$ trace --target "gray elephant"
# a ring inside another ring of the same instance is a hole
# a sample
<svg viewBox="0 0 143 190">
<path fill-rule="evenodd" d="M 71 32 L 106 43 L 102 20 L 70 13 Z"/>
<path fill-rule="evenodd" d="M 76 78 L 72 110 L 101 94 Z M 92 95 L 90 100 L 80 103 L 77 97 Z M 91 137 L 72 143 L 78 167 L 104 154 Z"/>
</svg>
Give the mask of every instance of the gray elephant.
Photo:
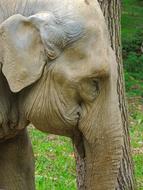
<svg viewBox="0 0 143 190">
<path fill-rule="evenodd" d="M 123 137 L 116 85 L 117 81 L 117 65 L 115 55 L 111 48 L 105 21 L 98 3 L 96 0 L 62 0 L 24 0 L 0 0 L 0 69 L 0 136 L 1 140 L 0 149 L 0 189 L 15 190 L 34 190 L 34 169 L 32 148 L 26 132 L 26 127 L 30 122 L 39 130 L 53 134 L 66 136 L 72 138 L 79 153 L 86 161 L 86 165 L 85 186 L 87 190 L 115 190 L 117 184 L 117 180 L 122 154 Z M 81 144 L 79 134 L 83 135 L 85 153 L 83 154 L 80 148 Z"/>
</svg>

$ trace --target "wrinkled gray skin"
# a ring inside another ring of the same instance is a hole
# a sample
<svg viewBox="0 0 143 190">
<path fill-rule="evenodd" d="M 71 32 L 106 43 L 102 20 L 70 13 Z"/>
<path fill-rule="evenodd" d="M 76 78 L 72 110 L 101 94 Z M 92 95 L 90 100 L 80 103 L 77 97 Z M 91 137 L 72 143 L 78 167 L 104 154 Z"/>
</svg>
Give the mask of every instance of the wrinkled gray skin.
<svg viewBox="0 0 143 190">
<path fill-rule="evenodd" d="M 26 168 L 30 168 L 29 176 L 33 176 L 32 157 L 31 148 L 27 138 L 24 138 L 25 128 L 30 122 L 39 130 L 50 133 L 67 136 L 72 138 L 81 156 L 86 158 L 86 166 L 85 185 L 87 190 L 115 190 L 117 184 L 117 180 L 122 152 L 122 130 L 116 85 L 117 81 L 117 65 L 114 53 L 111 49 L 105 22 L 101 11 L 99 5 L 96 0 L 63 0 L 62 3 L 58 0 L 31 0 L 27 1 L 23 0 L 0 0 L 0 58 L 1 68 L 0 81 L 1 85 L 0 96 L 0 136 L 3 141 L 18 134 L 20 134 L 13 139 L 14 143 L 24 147 L 26 156 L 22 152 L 16 153 L 11 149 L 11 153 L 17 161 L 10 162 L 11 165 L 16 165 L 16 167 L 12 166 L 11 173 L 16 172 L 15 176 L 20 176 L 21 181 L 12 185 L 10 180 L 2 167 L 4 177 L 0 177 L 0 188 L 7 187 L 7 189 L 16 190 L 34 189 L 33 181 L 33 177 L 28 177 L 28 181 L 21 173 L 26 174 Z M 6 157 L 0 160 L 0 167 L 7 158 L 6 153 L 8 140 L 2 143 L 0 151 L 3 150 L 2 154 Z M 80 142 L 79 133 L 83 133 L 85 154 L 80 151 Z M 22 144 L 17 140 L 21 134 L 24 139 Z M 19 163 L 18 154 L 22 156 L 23 164 Z M 15 170 L 23 165 L 23 170 Z M 28 160 L 31 160 L 28 165 Z"/>
</svg>

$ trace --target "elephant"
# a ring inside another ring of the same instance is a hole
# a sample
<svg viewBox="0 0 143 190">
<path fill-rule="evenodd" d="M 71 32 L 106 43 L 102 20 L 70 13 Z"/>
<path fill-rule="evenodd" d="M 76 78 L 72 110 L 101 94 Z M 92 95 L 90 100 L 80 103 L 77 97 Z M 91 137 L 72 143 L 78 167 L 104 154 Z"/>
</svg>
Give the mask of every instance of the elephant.
<svg viewBox="0 0 143 190">
<path fill-rule="evenodd" d="M 115 53 L 112 49 L 105 20 L 97 0 L 59 0 L 0 0 L 0 85 L 0 136 L 1 140 L 0 149 L 1 153 L 0 158 L 0 189 L 16 190 L 34 190 L 34 165 L 32 148 L 27 134 L 26 127 L 31 123 L 39 130 L 48 133 L 65 136 L 72 139 L 80 156 L 85 160 L 85 189 L 90 190 L 115 190 L 117 187 L 117 180 L 122 156 L 123 136 L 121 116 L 119 106 L 117 87 L 118 68 Z M 82 145 L 84 147 L 84 152 L 80 150 Z M 83 139 L 83 145 L 81 141 L 80 134 Z"/>
</svg>

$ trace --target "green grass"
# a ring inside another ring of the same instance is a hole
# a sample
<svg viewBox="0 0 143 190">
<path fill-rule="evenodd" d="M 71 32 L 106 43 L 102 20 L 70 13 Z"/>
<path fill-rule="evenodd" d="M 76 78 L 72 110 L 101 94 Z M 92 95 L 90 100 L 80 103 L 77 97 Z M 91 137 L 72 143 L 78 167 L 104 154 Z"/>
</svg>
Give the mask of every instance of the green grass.
<svg viewBox="0 0 143 190">
<path fill-rule="evenodd" d="M 143 161 L 143 154 L 139 154 L 141 155 L 134 155 L 133 160 L 134 160 L 135 170 L 135 174 L 137 182 L 137 190 L 143 190 L 143 163 L 142 165 Z"/>
<path fill-rule="evenodd" d="M 33 147 L 34 149 L 36 161 L 36 184 L 37 190 L 66 190 L 70 189 L 71 190 L 75 190 L 76 188 L 76 176 L 74 157 L 73 152 L 73 148 L 70 139 L 53 135 L 48 135 L 40 132 L 31 127 L 29 130 L 31 135 Z"/>
<path fill-rule="evenodd" d="M 129 99 L 129 105 L 130 118 L 129 116 L 130 122 L 130 133 L 131 141 L 133 156 L 134 163 L 135 169 L 135 175 L 137 182 L 138 189 L 136 190 L 143 190 L 143 110 L 142 112 L 143 108 L 142 100 L 139 98 L 134 97 Z"/>
</svg>

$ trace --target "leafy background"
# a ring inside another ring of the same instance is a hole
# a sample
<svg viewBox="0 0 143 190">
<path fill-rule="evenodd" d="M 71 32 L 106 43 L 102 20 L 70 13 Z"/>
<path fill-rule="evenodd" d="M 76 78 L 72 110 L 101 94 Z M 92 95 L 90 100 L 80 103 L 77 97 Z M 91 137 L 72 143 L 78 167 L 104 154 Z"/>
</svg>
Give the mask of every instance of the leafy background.
<svg viewBox="0 0 143 190">
<path fill-rule="evenodd" d="M 137 182 L 138 190 L 143 190 L 143 51 L 141 47 L 143 42 L 143 0 L 124 0 L 122 4 L 122 36 L 123 52 L 124 64 L 126 87 L 129 110 L 130 132 L 133 157 L 135 169 L 135 175 Z M 71 144 L 70 139 L 62 137 L 51 135 L 44 134 L 38 131 L 31 127 L 30 132 L 36 160 L 36 186 L 37 190 L 76 190 L 76 177 L 74 157 L 73 149 Z"/>
<path fill-rule="evenodd" d="M 126 86 L 129 110 L 130 131 L 132 150 L 135 169 L 135 175 L 137 182 L 137 190 L 143 190 L 143 0 L 125 0 L 122 4 L 122 34 L 123 54 L 124 66 Z"/>
</svg>

